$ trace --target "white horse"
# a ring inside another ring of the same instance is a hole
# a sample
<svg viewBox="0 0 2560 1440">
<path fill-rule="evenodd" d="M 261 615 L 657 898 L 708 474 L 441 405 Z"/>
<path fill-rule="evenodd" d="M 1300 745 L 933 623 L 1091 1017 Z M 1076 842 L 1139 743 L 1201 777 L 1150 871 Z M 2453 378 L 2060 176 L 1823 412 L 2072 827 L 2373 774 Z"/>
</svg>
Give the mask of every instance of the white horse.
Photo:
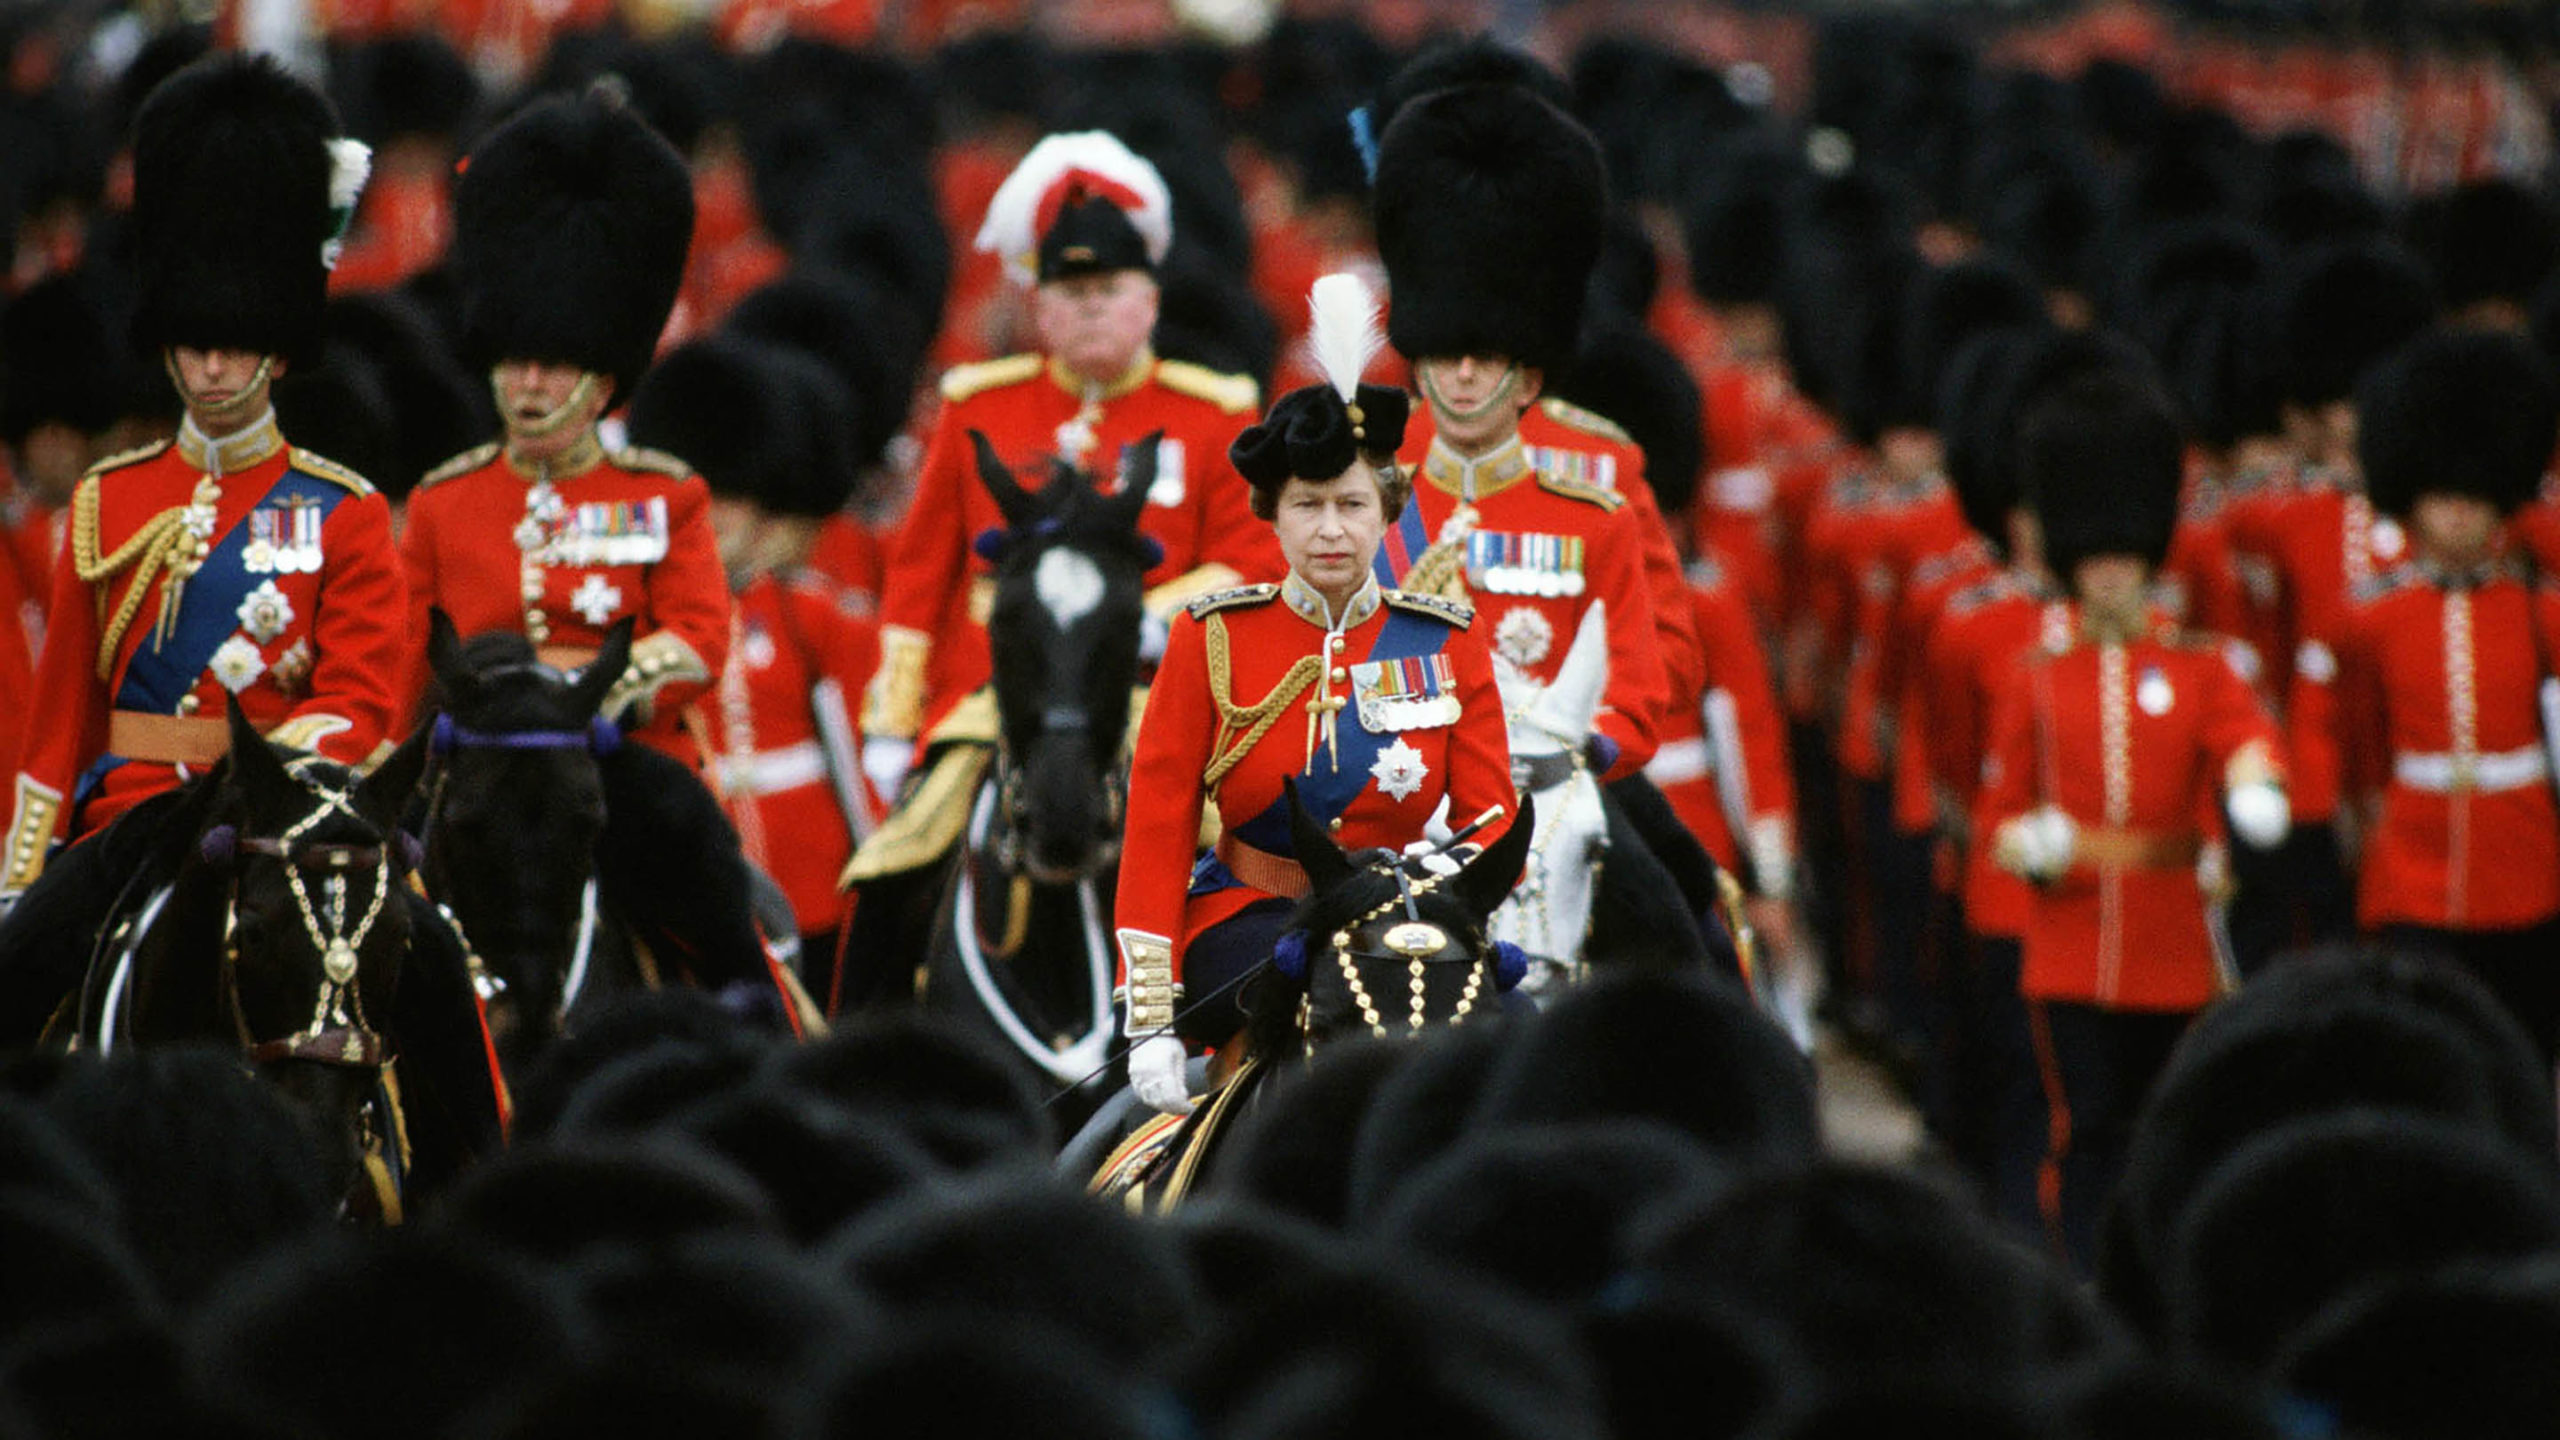
<svg viewBox="0 0 2560 1440">
<path fill-rule="evenodd" d="M 1493 939 L 1515 943 L 1530 957 L 1530 972 L 1522 987 L 1538 998 L 1578 978 L 1602 862 L 1608 846 L 1608 823 L 1599 785 L 1583 754 L 1606 687 L 1609 672 L 1605 604 L 1595 601 L 1584 613 L 1564 662 L 1553 681 L 1540 683 L 1497 654 L 1494 664 L 1508 729 L 1515 788 L 1533 797 L 1539 824 L 1519 884 L 1488 921 Z"/>
</svg>

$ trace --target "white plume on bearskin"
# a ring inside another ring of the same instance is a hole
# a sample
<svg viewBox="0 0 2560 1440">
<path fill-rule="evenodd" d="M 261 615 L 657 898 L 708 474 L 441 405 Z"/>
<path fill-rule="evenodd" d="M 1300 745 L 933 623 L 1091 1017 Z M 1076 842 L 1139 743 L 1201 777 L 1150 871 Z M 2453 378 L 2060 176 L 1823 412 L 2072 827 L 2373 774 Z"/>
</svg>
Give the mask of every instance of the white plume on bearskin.
<svg viewBox="0 0 2560 1440">
<path fill-rule="evenodd" d="M 1036 283 L 1040 213 L 1054 193 L 1081 174 L 1136 201 L 1122 207 L 1145 244 L 1151 263 L 1161 264 L 1172 244 L 1172 206 L 1169 192 L 1158 170 L 1106 131 L 1086 131 L 1050 135 L 1035 145 L 997 190 L 974 244 L 977 251 L 1000 255 L 1010 277 L 1024 285 Z"/>
<path fill-rule="evenodd" d="M 1386 344 L 1379 305 L 1366 282 L 1355 273 L 1328 274 L 1314 281 L 1309 298 L 1310 320 L 1307 345 L 1316 369 L 1346 404 L 1353 402 L 1367 365 Z"/>
</svg>

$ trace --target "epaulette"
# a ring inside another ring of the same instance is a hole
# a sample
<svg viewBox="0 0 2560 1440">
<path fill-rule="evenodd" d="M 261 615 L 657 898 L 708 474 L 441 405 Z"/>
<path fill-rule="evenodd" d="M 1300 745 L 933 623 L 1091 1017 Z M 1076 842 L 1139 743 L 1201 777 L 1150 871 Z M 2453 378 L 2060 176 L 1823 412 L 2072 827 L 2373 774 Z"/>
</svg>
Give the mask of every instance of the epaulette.
<svg viewBox="0 0 2560 1440">
<path fill-rule="evenodd" d="M 1217 371 L 1191 362 L 1167 359 L 1158 361 L 1156 379 L 1175 393 L 1210 402 L 1227 415 L 1257 412 L 1260 402 L 1260 387 L 1250 376 Z"/>
<path fill-rule="evenodd" d="M 1196 621 L 1220 611 L 1265 603 L 1277 597 L 1280 591 L 1280 585 L 1268 582 L 1216 590 L 1192 599 L 1184 608 Z"/>
<path fill-rule="evenodd" d="M 499 442 L 492 441 L 473 448 L 453 457 L 432 469 L 421 478 L 414 490 L 421 490 L 484 468 L 498 457 L 502 448 Z"/>
<path fill-rule="evenodd" d="M 2367 575 L 2356 581 L 2350 593 L 2353 603 L 2360 605 L 2371 603 L 2397 591 L 2407 588 L 2418 579 L 2418 572 L 2414 566 L 2401 564 Z"/>
<path fill-rule="evenodd" d="M 143 461 L 159 454 L 171 446 L 172 440 L 164 438 L 104 457 L 88 467 L 83 477 L 93 477 Z"/>
<path fill-rule="evenodd" d="M 1949 616 L 1970 614 L 2004 597 L 2008 578 L 2005 573 L 1990 576 L 1961 588 L 1947 598 L 1942 613 Z"/>
<path fill-rule="evenodd" d="M 645 447 L 625 447 L 612 452 L 611 459 L 620 468 L 635 472 L 658 474 L 677 479 L 689 478 L 697 472 L 687 461 L 667 452 Z"/>
<path fill-rule="evenodd" d="M 1584 500 L 1612 513 L 1626 503 L 1624 497 L 1587 479 L 1539 466 L 1535 471 L 1539 488 L 1568 498 Z"/>
<path fill-rule="evenodd" d="M 1618 424 L 1597 413 L 1557 397 L 1549 396 L 1540 400 L 1539 407 L 1548 418 L 1571 429 L 1619 443 L 1634 444 L 1632 436 Z"/>
<path fill-rule="evenodd" d="M 1471 623 L 1475 612 L 1471 605 L 1434 595 L 1408 592 L 1396 589 L 1381 590 L 1381 599 L 1387 606 L 1440 620 L 1457 629 L 1467 628 Z"/>
<path fill-rule="evenodd" d="M 1035 353 L 1024 353 L 990 360 L 956 365 L 945 371 L 940 380 L 940 391 L 946 403 L 960 403 L 989 390 L 1020 383 L 1040 374 L 1045 365 L 1043 357 Z"/>
<path fill-rule="evenodd" d="M 328 458 L 300 447 L 290 447 L 289 462 L 296 470 L 339 485 L 357 496 L 375 494 L 375 487 L 355 471 Z"/>
</svg>

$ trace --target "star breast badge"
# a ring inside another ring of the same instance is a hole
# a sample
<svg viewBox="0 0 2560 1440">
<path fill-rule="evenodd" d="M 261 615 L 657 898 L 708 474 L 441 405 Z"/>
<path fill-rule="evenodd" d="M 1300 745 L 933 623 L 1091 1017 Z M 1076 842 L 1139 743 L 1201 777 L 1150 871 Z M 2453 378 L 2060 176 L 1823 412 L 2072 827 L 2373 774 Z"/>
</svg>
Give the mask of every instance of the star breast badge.
<svg viewBox="0 0 2560 1440">
<path fill-rule="evenodd" d="M 1381 751 L 1370 771 L 1382 792 L 1399 801 L 1409 798 L 1420 790 L 1429 769 L 1420 752 L 1401 738 Z"/>
<path fill-rule="evenodd" d="M 618 587 L 611 585 L 602 574 L 588 573 L 570 597 L 570 605 L 591 626 L 602 627 L 613 618 L 621 606 L 622 594 Z"/>
</svg>

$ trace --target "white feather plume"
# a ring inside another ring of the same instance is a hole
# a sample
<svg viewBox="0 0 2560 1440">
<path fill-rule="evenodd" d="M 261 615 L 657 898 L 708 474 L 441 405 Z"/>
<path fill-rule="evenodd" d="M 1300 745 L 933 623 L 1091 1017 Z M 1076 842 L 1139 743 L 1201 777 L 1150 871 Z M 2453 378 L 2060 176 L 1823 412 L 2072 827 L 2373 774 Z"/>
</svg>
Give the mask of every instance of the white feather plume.
<svg viewBox="0 0 2560 1440">
<path fill-rule="evenodd" d="M 1356 273 L 1342 272 L 1322 276 L 1314 282 L 1309 297 L 1310 323 L 1307 344 L 1316 368 L 1346 404 L 1352 402 L 1368 364 L 1384 345 L 1379 306 L 1367 283 Z"/>
<path fill-rule="evenodd" d="M 332 166 L 329 182 L 329 205 L 334 210 L 349 210 L 353 208 L 369 178 L 371 165 L 371 149 L 363 141 L 341 137 L 331 139 L 326 143 Z"/>
<path fill-rule="evenodd" d="M 1038 211 L 1054 185 L 1072 171 L 1084 171 L 1122 187 L 1139 198 L 1138 208 L 1127 212 L 1153 263 L 1162 263 L 1172 243 L 1172 206 L 1168 190 L 1158 170 L 1106 131 L 1086 131 L 1049 135 L 1032 148 L 995 192 L 974 244 L 979 252 L 997 254 L 1016 283 L 1031 285 L 1037 279 Z"/>
</svg>

